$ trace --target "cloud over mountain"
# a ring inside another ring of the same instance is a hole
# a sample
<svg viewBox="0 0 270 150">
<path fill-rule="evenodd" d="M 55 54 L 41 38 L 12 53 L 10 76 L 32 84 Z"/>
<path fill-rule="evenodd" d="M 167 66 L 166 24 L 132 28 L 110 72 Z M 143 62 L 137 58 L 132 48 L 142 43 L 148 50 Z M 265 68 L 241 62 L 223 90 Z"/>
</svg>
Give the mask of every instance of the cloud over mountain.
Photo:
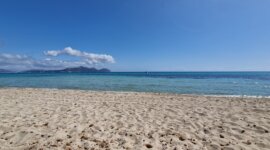
<svg viewBox="0 0 270 150">
<path fill-rule="evenodd" d="M 101 54 L 96 54 L 84 52 L 67 47 L 62 50 L 53 50 L 44 52 L 46 57 L 42 59 L 36 59 L 25 55 L 1 54 L 0 55 L 0 68 L 5 69 L 16 70 L 18 71 L 30 69 L 61 69 L 67 67 L 71 67 L 84 66 L 88 67 L 95 64 L 104 63 L 113 63 L 115 62 L 113 57 L 109 55 Z M 76 57 L 80 58 L 76 61 L 67 61 L 59 59 L 54 58 L 60 55 L 68 55 Z"/>
<path fill-rule="evenodd" d="M 54 50 L 46 51 L 45 54 L 49 56 L 67 55 L 68 55 L 81 58 L 82 59 L 84 59 L 84 61 L 90 64 L 103 63 L 113 63 L 115 62 L 113 57 L 109 55 L 105 54 L 97 54 L 89 53 L 74 49 L 70 47 L 67 47 L 62 50 Z"/>
</svg>

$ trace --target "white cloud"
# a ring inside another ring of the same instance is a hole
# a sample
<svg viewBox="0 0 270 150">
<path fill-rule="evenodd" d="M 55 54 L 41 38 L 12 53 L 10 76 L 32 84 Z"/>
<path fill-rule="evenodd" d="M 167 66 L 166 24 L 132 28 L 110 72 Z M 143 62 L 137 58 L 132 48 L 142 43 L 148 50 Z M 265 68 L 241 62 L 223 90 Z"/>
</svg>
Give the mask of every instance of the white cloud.
<svg viewBox="0 0 270 150">
<path fill-rule="evenodd" d="M 23 55 L 18 55 L 4 54 L 0 54 L 0 67 L 3 68 L 9 69 L 10 67 L 13 70 L 21 70 L 25 69 L 32 68 L 33 64 L 35 64 L 35 61 L 31 58 L 27 56 Z"/>
<path fill-rule="evenodd" d="M 62 50 L 52 50 L 44 52 L 47 56 L 51 56 L 68 55 L 78 57 L 82 59 L 89 64 L 104 63 L 113 63 L 115 62 L 113 57 L 111 55 L 103 54 L 99 54 L 89 53 L 74 49 L 70 47 L 67 47 Z"/>
<path fill-rule="evenodd" d="M 47 60 L 49 59 L 41 60 L 36 60 L 30 57 L 23 55 L 2 54 L 0 54 L 0 55 L 0 68 L 4 69 L 20 71 L 30 69 L 56 69 L 60 68 L 65 67 L 65 63 L 60 61 L 61 60 L 55 61 L 57 60 Z M 66 66 L 68 66 L 67 64 Z"/>
<path fill-rule="evenodd" d="M 68 47 L 63 50 L 51 51 L 44 52 L 48 56 L 57 56 L 63 54 L 64 54 L 81 58 L 77 61 L 66 61 L 58 59 L 48 58 L 38 60 L 28 56 L 24 55 L 1 54 L 0 55 L 0 69 L 4 69 L 20 71 L 24 70 L 35 69 L 47 69 L 51 70 L 58 69 L 62 69 L 68 67 L 74 67 L 83 66 L 90 67 L 94 65 L 92 64 L 105 63 L 114 63 L 114 61 L 113 57 L 109 55 L 99 54 L 94 54 L 83 52 Z"/>
</svg>

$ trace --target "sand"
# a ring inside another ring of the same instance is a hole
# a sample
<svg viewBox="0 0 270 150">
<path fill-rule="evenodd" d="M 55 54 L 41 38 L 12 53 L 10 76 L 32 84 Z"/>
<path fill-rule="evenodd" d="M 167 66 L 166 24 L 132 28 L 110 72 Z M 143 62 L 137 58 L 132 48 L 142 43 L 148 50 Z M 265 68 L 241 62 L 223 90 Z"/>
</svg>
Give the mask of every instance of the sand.
<svg viewBox="0 0 270 150">
<path fill-rule="evenodd" d="M 203 150 L 210 149 L 217 150 L 221 149 L 226 150 L 240 149 L 265 150 L 270 150 L 270 99 L 262 98 L 258 99 L 252 98 L 216 97 L 204 96 L 149 93 L 123 92 L 98 92 L 74 90 L 36 89 L 2 88 L 0 91 L 0 150 L 11 149 L 17 150 L 22 149 L 110 149 L 120 150 L 122 149 L 139 150 L 147 149 L 160 150 L 194 150 Z"/>
</svg>

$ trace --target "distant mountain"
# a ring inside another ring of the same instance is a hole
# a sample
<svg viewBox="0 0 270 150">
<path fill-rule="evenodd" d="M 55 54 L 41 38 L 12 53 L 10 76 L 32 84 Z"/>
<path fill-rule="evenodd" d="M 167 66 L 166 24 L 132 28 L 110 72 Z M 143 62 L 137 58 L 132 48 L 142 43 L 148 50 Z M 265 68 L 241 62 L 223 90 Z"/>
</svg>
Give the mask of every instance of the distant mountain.
<svg viewBox="0 0 270 150">
<path fill-rule="evenodd" d="M 106 72 L 110 72 L 110 70 L 105 68 L 101 69 L 91 68 L 89 68 L 81 66 L 79 67 L 67 68 L 59 70 L 31 70 L 23 71 L 23 73 L 97 73 Z"/>
<path fill-rule="evenodd" d="M 0 69 L 0 73 L 11 73 L 13 72 L 8 70 L 2 69 Z"/>
<path fill-rule="evenodd" d="M 109 69 L 105 68 L 101 69 L 100 68 L 99 72 L 111 72 Z"/>
</svg>

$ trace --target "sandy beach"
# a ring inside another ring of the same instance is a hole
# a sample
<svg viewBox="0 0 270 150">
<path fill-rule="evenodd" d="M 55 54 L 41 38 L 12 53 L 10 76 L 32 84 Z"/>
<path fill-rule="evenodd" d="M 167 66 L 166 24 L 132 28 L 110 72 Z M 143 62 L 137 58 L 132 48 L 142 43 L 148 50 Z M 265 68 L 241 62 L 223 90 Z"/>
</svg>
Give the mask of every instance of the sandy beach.
<svg viewBox="0 0 270 150">
<path fill-rule="evenodd" d="M 123 150 L 121 149 L 138 150 L 148 149 L 159 150 L 211 150 L 234 150 L 266 150 L 270 149 L 270 99 L 262 98 L 247 98 L 225 97 L 167 94 L 126 92 L 98 92 L 75 90 L 36 89 L 2 88 L 0 92 L 0 150 L 41 149 L 87 149 L 91 150 L 106 149 Z"/>
</svg>

